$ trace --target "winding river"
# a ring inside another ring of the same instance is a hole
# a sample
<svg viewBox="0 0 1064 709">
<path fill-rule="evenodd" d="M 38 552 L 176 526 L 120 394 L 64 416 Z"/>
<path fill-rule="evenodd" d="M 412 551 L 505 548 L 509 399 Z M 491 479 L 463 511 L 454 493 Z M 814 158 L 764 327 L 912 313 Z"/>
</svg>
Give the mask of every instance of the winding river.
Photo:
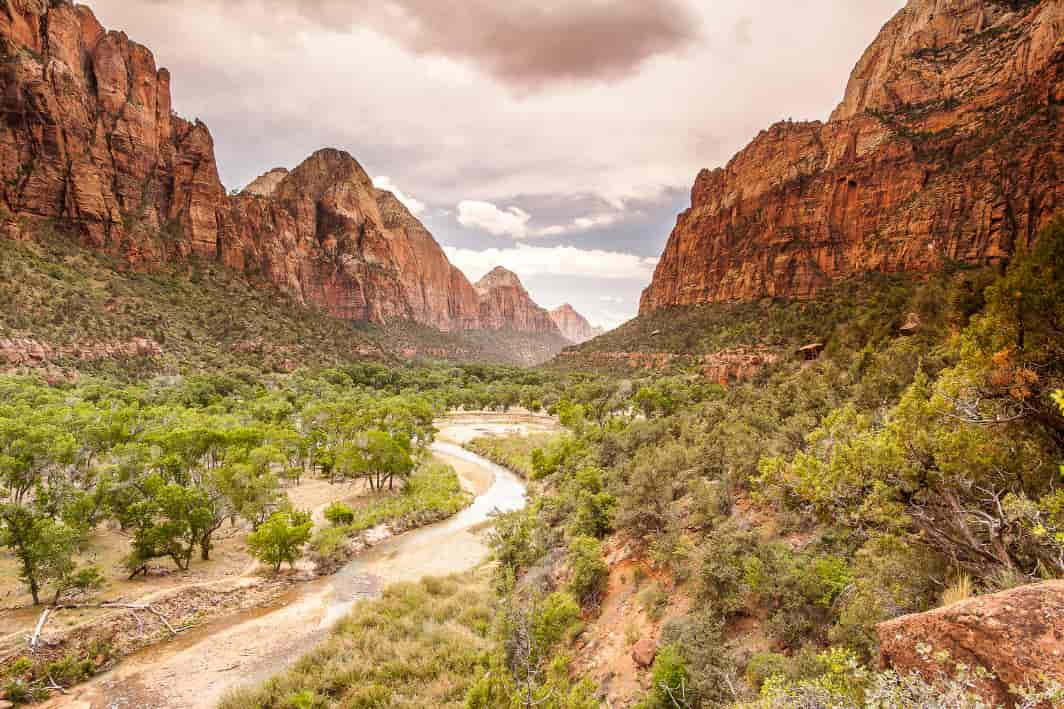
<svg viewBox="0 0 1064 709">
<path fill-rule="evenodd" d="M 331 629 L 358 601 L 375 597 L 389 584 L 470 570 L 486 558 L 488 551 L 480 530 L 494 512 L 519 510 L 525 505 L 525 485 L 514 473 L 456 445 L 477 433 L 489 433 L 517 427 L 534 430 L 551 430 L 554 422 L 544 417 L 465 416 L 436 422 L 441 434 L 432 451 L 437 458 L 455 467 L 465 487 L 477 494 L 472 505 L 446 521 L 388 539 L 357 557 L 333 576 L 295 586 L 273 607 L 243 612 L 214 621 L 128 657 L 114 669 L 48 705 L 76 709 L 125 709 L 214 707 L 228 688 L 258 683 L 287 667 L 326 638 Z"/>
</svg>

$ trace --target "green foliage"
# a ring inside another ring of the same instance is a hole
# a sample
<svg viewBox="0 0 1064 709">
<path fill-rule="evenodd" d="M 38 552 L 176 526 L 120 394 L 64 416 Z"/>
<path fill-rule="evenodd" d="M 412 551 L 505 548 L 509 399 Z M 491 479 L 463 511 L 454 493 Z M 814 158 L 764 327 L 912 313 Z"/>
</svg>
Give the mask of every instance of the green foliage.
<svg viewBox="0 0 1064 709">
<path fill-rule="evenodd" d="M 598 540 L 591 537 L 575 537 L 569 542 L 567 561 L 569 572 L 568 589 L 583 605 L 596 604 L 604 593 L 608 581 L 609 569 L 604 560 L 602 546 Z"/>
<path fill-rule="evenodd" d="M 747 664 L 745 679 L 754 691 L 760 691 L 766 681 L 774 677 L 787 677 L 791 671 L 791 661 L 786 656 L 772 652 L 762 652 L 754 654 Z"/>
<path fill-rule="evenodd" d="M 324 512 L 325 519 L 335 526 L 349 525 L 353 523 L 355 518 L 355 511 L 350 507 L 340 502 L 334 502 L 327 507 Z"/>
<path fill-rule="evenodd" d="M 299 519 L 291 513 L 279 512 L 274 514 L 262 525 L 248 536 L 247 544 L 252 554 L 261 561 L 272 566 L 275 573 L 279 571 L 282 563 L 286 562 L 293 567 L 295 563 L 303 554 L 302 548 L 310 540 L 312 522 Z"/>
<path fill-rule="evenodd" d="M 666 645 L 658 650 L 651 672 L 652 688 L 638 709 L 670 709 L 693 707 L 694 694 L 681 648 L 675 645 Z"/>
</svg>

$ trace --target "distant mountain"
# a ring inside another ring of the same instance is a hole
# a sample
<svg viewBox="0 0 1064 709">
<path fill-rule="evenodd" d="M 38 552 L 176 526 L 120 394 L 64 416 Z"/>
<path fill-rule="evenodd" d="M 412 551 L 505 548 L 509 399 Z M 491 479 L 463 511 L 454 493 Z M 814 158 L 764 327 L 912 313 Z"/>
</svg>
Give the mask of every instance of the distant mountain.
<svg viewBox="0 0 1064 709">
<path fill-rule="evenodd" d="M 692 190 L 692 208 L 681 214 L 640 307 L 643 315 L 674 305 L 755 300 L 765 297 L 811 298 L 840 280 L 863 273 L 932 272 L 950 263 L 987 264 L 1007 259 L 1020 244 L 1029 243 L 1064 205 L 1064 129 L 1060 118 L 1064 99 L 1064 4 L 1059 0 L 911 0 L 884 28 L 854 69 L 843 100 L 828 122 L 781 122 L 760 134 L 724 168 L 700 173 Z"/>
<path fill-rule="evenodd" d="M 574 344 L 580 344 L 606 333 L 603 328 L 594 327 L 579 313 L 569 304 L 565 304 L 550 312 L 551 317 L 565 338 Z"/>
<path fill-rule="evenodd" d="M 277 286 L 298 303 L 317 307 L 340 319 L 381 324 L 410 321 L 448 332 L 499 330 L 538 334 L 557 332 L 548 314 L 532 304 L 524 290 L 491 287 L 482 295 L 449 260 L 431 234 L 391 193 L 379 190 L 353 156 L 335 149 L 319 150 L 291 172 L 279 167 L 260 177 L 239 194 L 228 195 L 219 178 L 211 133 L 203 123 L 186 121 L 172 113 L 170 73 L 157 67 L 152 53 L 120 32 L 106 32 L 89 8 L 61 0 L 7 0 L 0 8 L 0 96 L 5 119 L 0 125 L 0 225 L 6 235 L 27 240 L 38 228 L 55 224 L 74 231 L 85 246 L 116 258 L 132 269 L 148 271 L 191 260 L 218 262 L 255 282 Z"/>
<path fill-rule="evenodd" d="M 497 267 L 483 277 L 476 285 L 476 291 L 480 299 L 480 321 L 484 330 L 496 330 L 511 329 L 521 332 L 559 333 L 548 311 L 536 304 L 531 298 L 516 274 L 502 267 Z"/>
</svg>

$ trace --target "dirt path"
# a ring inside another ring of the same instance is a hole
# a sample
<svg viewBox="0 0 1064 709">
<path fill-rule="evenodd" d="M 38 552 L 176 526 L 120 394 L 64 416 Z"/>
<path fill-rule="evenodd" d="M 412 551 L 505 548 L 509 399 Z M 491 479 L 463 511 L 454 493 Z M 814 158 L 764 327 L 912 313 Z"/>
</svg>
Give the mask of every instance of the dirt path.
<svg viewBox="0 0 1064 709">
<path fill-rule="evenodd" d="M 47 707 L 69 707 L 79 709 L 146 709 L 154 707 L 213 707 L 230 687 L 261 682 L 289 665 L 324 640 L 332 626 L 360 600 L 376 596 L 383 587 L 396 582 L 464 571 L 477 565 L 488 555 L 482 536 L 477 530 L 495 509 L 518 509 L 524 505 L 524 484 L 511 473 L 457 446 L 474 435 L 528 428 L 538 431 L 553 425 L 545 418 L 514 417 L 508 421 L 497 415 L 479 419 L 472 414 L 438 422 L 441 433 L 433 454 L 456 468 L 464 486 L 478 496 L 471 506 L 448 521 L 387 540 L 357 558 L 333 576 L 294 587 L 274 607 L 245 612 L 196 628 L 170 642 L 159 644 L 125 659 L 117 668 L 49 703 Z"/>
</svg>

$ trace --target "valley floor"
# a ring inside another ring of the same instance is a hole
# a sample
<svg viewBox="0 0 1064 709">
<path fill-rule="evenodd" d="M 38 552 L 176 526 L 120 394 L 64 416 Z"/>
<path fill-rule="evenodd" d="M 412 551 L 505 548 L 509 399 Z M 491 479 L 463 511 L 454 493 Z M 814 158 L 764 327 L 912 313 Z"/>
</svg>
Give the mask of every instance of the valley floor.
<svg viewBox="0 0 1064 709">
<path fill-rule="evenodd" d="M 251 594 L 257 603 L 183 633 L 173 640 L 153 645 L 126 658 L 113 670 L 50 701 L 45 707 L 103 708 L 210 707 L 215 705 L 230 688 L 256 684 L 284 669 L 327 638 L 332 627 L 361 600 L 376 597 L 389 584 L 466 571 L 478 565 L 488 554 L 480 532 L 494 508 L 513 509 L 523 505 L 524 485 L 505 471 L 456 447 L 475 436 L 557 431 L 557 424 L 550 418 L 525 414 L 492 414 L 464 413 L 436 423 L 441 432 L 433 456 L 456 469 L 463 486 L 478 497 L 473 506 L 451 520 L 381 542 L 330 577 L 278 589 L 272 597 L 264 598 Z M 230 578 L 200 580 L 201 585 L 228 583 L 230 587 L 254 587 L 265 580 L 247 570 L 238 574 L 235 561 L 227 566 Z M 304 484 L 302 504 L 324 493 L 317 482 Z M 154 587 L 152 593 L 139 597 L 137 603 L 165 593 Z"/>
</svg>

